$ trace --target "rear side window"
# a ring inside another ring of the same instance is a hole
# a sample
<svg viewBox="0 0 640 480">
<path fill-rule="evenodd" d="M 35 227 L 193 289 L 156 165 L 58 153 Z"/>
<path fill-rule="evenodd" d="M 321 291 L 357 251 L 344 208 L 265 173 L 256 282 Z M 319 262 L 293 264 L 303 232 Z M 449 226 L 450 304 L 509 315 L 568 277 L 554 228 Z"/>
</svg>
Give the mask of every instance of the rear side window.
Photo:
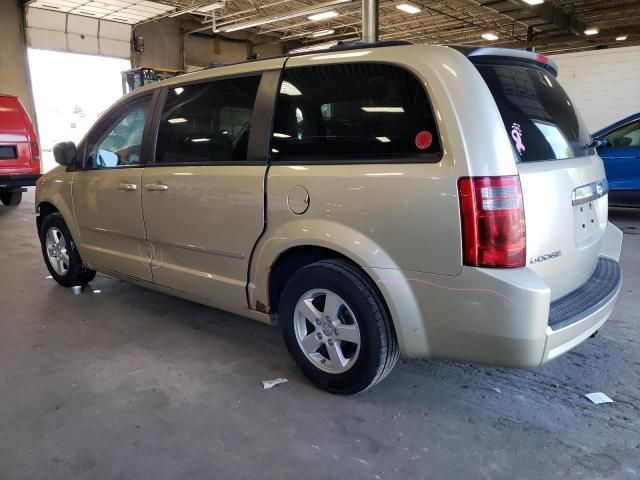
<svg viewBox="0 0 640 480">
<path fill-rule="evenodd" d="M 261 76 L 251 76 L 169 88 L 167 97 L 160 120 L 156 152 L 156 163 L 174 164 L 173 163 L 205 164 L 246 160 L 250 133 L 250 122 Z"/>
<path fill-rule="evenodd" d="M 590 146 L 590 135 L 585 124 L 564 90 L 555 78 L 548 72 L 540 68 L 506 64 L 504 65 L 476 65 L 489 88 L 494 98 L 513 146 L 519 157 L 523 162 L 565 159 L 593 154 L 594 150 Z"/>
<path fill-rule="evenodd" d="M 274 160 L 294 158 L 298 160 L 336 159 L 355 160 L 362 158 L 398 158 L 421 161 L 439 161 L 441 151 L 440 142 L 432 110 L 425 89 L 411 73 L 398 67 L 382 64 L 354 63 L 292 68 L 285 71 L 277 101 L 271 147 L 271 155 Z"/>
</svg>

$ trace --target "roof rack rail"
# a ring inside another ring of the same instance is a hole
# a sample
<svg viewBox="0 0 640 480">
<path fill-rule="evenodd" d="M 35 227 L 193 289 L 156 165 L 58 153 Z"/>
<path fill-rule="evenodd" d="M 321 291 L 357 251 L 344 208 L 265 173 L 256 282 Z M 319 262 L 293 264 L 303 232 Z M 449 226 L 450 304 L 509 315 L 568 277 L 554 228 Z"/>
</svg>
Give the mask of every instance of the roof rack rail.
<svg viewBox="0 0 640 480">
<path fill-rule="evenodd" d="M 377 42 L 367 42 L 360 40 L 354 40 L 352 41 L 340 41 L 335 45 L 320 49 L 313 49 L 305 50 L 306 47 L 300 47 L 300 50 L 296 49 L 282 56 L 298 56 L 312 53 L 325 52 L 339 51 L 360 49 L 369 48 L 375 48 L 395 46 L 406 45 L 412 45 L 412 42 L 400 40 L 393 40 Z"/>
<path fill-rule="evenodd" d="M 394 46 L 408 45 L 412 45 L 413 43 L 408 41 L 400 40 L 391 40 L 376 42 L 367 42 L 359 40 L 354 41 L 340 41 L 334 46 L 327 48 L 331 51 L 340 50 L 348 50 L 362 48 L 376 48 Z"/>
<path fill-rule="evenodd" d="M 371 48 L 377 48 L 407 45 L 413 45 L 413 42 L 401 40 L 392 40 L 376 42 L 366 42 L 358 40 L 353 41 L 339 41 L 336 45 L 322 49 L 310 51 L 291 53 L 287 53 L 280 55 L 271 56 L 260 58 L 254 58 L 243 61 L 228 63 L 211 62 L 205 69 L 212 69 L 264 60 L 267 60 L 277 58 L 285 58 L 306 55 L 312 53 L 317 53 L 337 51 L 344 51 Z"/>
</svg>

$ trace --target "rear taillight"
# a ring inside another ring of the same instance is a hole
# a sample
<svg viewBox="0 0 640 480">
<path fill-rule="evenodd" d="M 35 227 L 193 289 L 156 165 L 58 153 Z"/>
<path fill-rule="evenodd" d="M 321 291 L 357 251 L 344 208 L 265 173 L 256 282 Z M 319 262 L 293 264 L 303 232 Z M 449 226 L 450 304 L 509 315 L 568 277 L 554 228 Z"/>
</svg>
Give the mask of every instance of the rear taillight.
<svg viewBox="0 0 640 480">
<path fill-rule="evenodd" d="M 518 176 L 503 176 L 499 177 L 464 177 L 459 179 L 458 188 L 461 214 L 463 251 L 463 261 L 465 265 L 481 267 L 521 267 L 525 265 L 525 228 L 522 195 Z"/>
<path fill-rule="evenodd" d="M 30 145 L 31 161 L 34 162 L 39 162 L 40 160 L 40 152 L 39 145 L 37 141 L 32 141 L 28 144 Z"/>
<path fill-rule="evenodd" d="M 19 106 L 26 132 L 29 143 L 31 158 L 31 162 L 36 162 L 40 163 L 40 150 L 38 141 L 36 133 L 30 118 L 24 106 L 20 100 L 18 100 Z"/>
<path fill-rule="evenodd" d="M 542 54 L 538 53 L 535 56 L 536 61 L 543 64 L 547 65 L 549 60 L 548 57 Z"/>
</svg>

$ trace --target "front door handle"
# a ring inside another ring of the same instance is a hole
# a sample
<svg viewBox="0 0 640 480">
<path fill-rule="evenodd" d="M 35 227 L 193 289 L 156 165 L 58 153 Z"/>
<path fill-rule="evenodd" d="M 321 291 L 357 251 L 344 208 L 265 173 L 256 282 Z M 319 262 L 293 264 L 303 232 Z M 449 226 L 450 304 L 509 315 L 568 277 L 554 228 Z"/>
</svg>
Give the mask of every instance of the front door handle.
<svg viewBox="0 0 640 480">
<path fill-rule="evenodd" d="M 145 186 L 146 190 L 151 191 L 166 191 L 169 189 L 168 185 L 163 184 L 159 183 L 155 183 L 151 184 L 146 184 Z"/>
<path fill-rule="evenodd" d="M 118 187 L 119 190 L 124 191 L 133 191 L 137 190 L 137 186 L 136 184 L 120 183 Z"/>
</svg>

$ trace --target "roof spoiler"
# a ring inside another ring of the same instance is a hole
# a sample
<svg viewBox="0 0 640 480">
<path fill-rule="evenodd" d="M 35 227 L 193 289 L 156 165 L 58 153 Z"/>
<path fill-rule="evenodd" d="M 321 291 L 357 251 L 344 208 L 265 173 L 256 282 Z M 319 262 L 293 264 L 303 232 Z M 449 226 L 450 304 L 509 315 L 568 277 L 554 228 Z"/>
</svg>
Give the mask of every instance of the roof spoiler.
<svg viewBox="0 0 640 480">
<path fill-rule="evenodd" d="M 450 45 L 450 47 L 457 50 L 467 57 L 473 62 L 482 63 L 485 61 L 500 59 L 505 60 L 513 60 L 519 62 L 531 63 L 543 68 L 553 74 L 555 78 L 558 73 L 558 67 L 554 60 L 544 55 L 538 53 L 522 50 L 493 47 L 477 47 Z"/>
</svg>

